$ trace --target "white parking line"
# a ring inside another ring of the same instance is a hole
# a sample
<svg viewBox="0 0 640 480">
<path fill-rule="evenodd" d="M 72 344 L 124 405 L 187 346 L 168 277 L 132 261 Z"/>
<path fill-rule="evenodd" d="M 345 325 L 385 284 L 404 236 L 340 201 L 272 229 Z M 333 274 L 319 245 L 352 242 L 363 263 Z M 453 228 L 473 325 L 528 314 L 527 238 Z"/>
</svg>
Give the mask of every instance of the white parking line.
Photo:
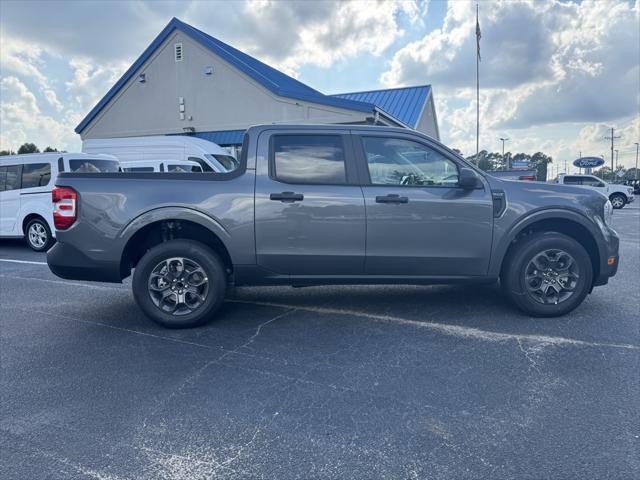
<svg viewBox="0 0 640 480">
<path fill-rule="evenodd" d="M 0 262 L 15 263 L 24 264 L 43 265 L 47 265 L 47 263 L 45 262 L 40 262 L 23 260 L 5 259 L 0 259 Z"/>
<path fill-rule="evenodd" d="M 432 330 L 451 336 L 476 339 L 493 342 L 518 341 L 531 342 L 546 345 L 554 345 L 558 346 L 567 345 L 593 347 L 606 347 L 619 349 L 640 350 L 640 346 L 631 344 L 618 344 L 591 342 L 571 338 L 552 336 L 496 332 L 470 327 L 426 321 L 413 320 L 389 315 L 383 315 L 359 311 L 300 305 L 295 305 L 273 302 L 266 302 L 245 300 L 229 298 L 225 302 L 297 310 L 326 315 L 340 315 L 364 318 L 390 323 L 394 323 Z M 85 284 L 60 280 L 53 280 L 36 278 L 11 276 L 11 278 L 28 281 L 35 281 L 65 285 L 70 285 L 92 289 L 113 290 L 125 291 L 126 287 L 121 287 Z M 5 275 L 0 275 L 3 279 L 10 277 Z"/>
</svg>

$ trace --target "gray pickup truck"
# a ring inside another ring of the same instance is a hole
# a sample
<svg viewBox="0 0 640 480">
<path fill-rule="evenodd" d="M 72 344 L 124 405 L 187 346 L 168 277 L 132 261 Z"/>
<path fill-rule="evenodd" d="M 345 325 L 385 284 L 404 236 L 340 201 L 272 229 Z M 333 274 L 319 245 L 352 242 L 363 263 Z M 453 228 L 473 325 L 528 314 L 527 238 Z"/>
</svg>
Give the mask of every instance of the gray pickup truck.
<svg viewBox="0 0 640 480">
<path fill-rule="evenodd" d="M 229 285 L 414 284 L 481 283 L 500 282 L 506 294 L 522 310 L 532 316 L 559 316 L 576 308 L 594 286 L 606 284 L 618 267 L 618 236 L 610 227 L 612 208 L 606 196 L 586 189 L 533 182 L 504 181 L 485 174 L 443 145 L 414 131 L 384 127 L 271 125 L 252 127 L 246 132 L 238 169 L 229 173 L 127 173 L 109 174 L 63 173 L 58 176 L 53 196 L 58 243 L 46 255 L 51 271 L 66 279 L 120 282 L 134 271 L 132 286 L 136 301 L 145 314 L 162 325 L 175 328 L 196 326 L 211 318 L 222 303 Z"/>
</svg>

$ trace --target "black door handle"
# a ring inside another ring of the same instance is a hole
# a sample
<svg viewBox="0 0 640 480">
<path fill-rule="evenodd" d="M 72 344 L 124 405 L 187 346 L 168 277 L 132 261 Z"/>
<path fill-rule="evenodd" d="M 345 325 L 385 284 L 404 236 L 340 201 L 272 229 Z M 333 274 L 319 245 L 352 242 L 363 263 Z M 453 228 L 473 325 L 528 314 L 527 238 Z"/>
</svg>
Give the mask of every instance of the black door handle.
<svg viewBox="0 0 640 480">
<path fill-rule="evenodd" d="M 302 201 L 305 195 L 292 192 L 282 192 L 280 193 L 270 193 L 270 200 L 275 200 L 283 202 L 291 202 Z"/>
<path fill-rule="evenodd" d="M 400 196 L 396 194 L 389 194 L 385 196 L 376 196 L 376 203 L 400 203 L 405 204 L 409 202 L 408 197 L 402 196 Z"/>
</svg>

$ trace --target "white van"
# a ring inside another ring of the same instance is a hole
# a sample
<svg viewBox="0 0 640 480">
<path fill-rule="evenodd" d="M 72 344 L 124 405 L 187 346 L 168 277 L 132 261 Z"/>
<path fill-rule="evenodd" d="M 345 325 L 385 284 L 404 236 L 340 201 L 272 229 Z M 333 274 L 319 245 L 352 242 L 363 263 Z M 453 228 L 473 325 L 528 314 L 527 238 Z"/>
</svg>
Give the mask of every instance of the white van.
<svg viewBox="0 0 640 480">
<path fill-rule="evenodd" d="M 56 153 L 49 153 L 0 156 L 0 238 L 25 238 L 29 246 L 35 251 L 45 251 L 54 243 L 53 210 L 51 192 L 58 172 L 119 172 L 119 163 L 115 157 L 108 155 L 92 155 L 80 153 Z"/>
<path fill-rule="evenodd" d="M 132 173 L 145 173 L 162 172 L 185 173 L 202 173 L 203 171 L 201 165 L 195 161 L 175 160 L 140 160 L 138 161 L 130 161 L 124 162 L 120 161 L 120 165 L 123 172 Z"/>
<path fill-rule="evenodd" d="M 180 135 L 159 135 L 157 136 L 109 138 L 103 139 L 87 139 L 83 141 L 82 151 L 86 153 L 102 153 L 116 156 L 123 163 L 145 160 L 181 160 L 194 161 L 201 165 L 203 172 L 218 172 L 225 173 L 235 170 L 240 163 L 229 152 L 216 144 L 196 137 Z"/>
</svg>

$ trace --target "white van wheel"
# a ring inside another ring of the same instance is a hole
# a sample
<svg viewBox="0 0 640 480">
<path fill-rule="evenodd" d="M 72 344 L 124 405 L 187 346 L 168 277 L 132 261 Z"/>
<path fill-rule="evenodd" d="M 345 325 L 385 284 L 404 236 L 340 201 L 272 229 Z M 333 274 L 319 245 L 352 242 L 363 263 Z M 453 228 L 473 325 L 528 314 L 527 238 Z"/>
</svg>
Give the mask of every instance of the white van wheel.
<svg viewBox="0 0 640 480">
<path fill-rule="evenodd" d="M 43 219 L 38 217 L 29 221 L 25 229 L 25 238 L 29 247 L 35 251 L 46 251 L 53 243 L 53 239 L 52 234 L 47 224 Z"/>
</svg>

